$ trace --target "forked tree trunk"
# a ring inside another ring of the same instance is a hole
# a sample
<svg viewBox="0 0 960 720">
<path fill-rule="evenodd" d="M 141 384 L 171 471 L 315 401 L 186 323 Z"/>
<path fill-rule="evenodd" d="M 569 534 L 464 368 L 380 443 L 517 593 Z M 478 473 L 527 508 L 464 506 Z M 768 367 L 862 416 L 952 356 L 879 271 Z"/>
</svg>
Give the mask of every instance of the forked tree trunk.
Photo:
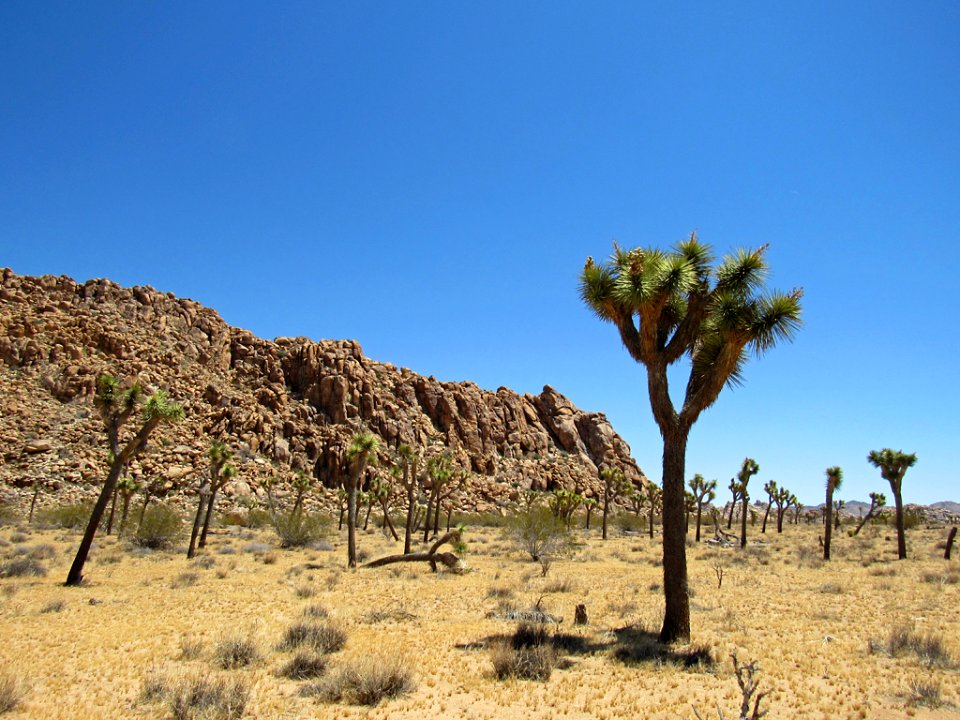
<svg viewBox="0 0 960 720">
<path fill-rule="evenodd" d="M 665 606 L 663 625 L 659 636 L 660 642 L 690 641 L 690 619 L 685 537 L 683 520 L 685 509 L 684 481 L 687 434 L 682 428 L 670 433 L 664 433 L 662 514 L 663 556 L 663 567 Z"/>
<path fill-rule="evenodd" d="M 108 536 L 112 534 L 115 515 L 116 505 L 119 487 L 115 487 L 112 495 L 107 523 L 106 533 Z"/>
<path fill-rule="evenodd" d="M 120 522 L 118 530 L 118 538 L 122 538 L 126 526 L 131 498 L 131 493 L 128 491 L 123 494 L 123 499 Z"/>
<path fill-rule="evenodd" d="M 777 530 L 778 534 L 782 534 L 783 520 L 784 515 L 786 510 L 781 510 L 778 506 L 777 517 Z"/>
<path fill-rule="evenodd" d="M 210 492 L 205 513 L 204 520 L 198 543 L 198 548 L 205 548 L 207 536 L 213 514 L 218 492 L 221 484 L 219 481 L 211 484 Z"/>
<path fill-rule="evenodd" d="M 201 485 L 199 492 L 198 507 L 193 523 L 187 555 L 187 559 L 192 559 L 196 553 L 196 543 L 201 527 L 202 521 L 206 507 L 208 491 L 205 485 Z"/>
</svg>

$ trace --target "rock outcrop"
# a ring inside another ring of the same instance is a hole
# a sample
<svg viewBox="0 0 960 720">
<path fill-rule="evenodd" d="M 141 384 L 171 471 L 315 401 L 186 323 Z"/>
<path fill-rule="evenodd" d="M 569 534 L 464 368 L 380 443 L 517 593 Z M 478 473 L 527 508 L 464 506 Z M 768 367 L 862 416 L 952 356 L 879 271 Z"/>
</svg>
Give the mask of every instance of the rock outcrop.
<svg viewBox="0 0 960 720">
<path fill-rule="evenodd" d="M 148 389 L 163 388 L 186 408 L 186 422 L 164 428 L 130 470 L 132 474 L 173 495 L 192 487 L 205 468 L 205 452 L 213 438 L 228 442 L 236 451 L 241 473 L 232 487 L 233 496 L 257 492 L 264 477 L 285 478 L 297 469 L 313 473 L 327 488 L 337 487 L 346 471 L 345 452 L 352 434 L 364 427 L 382 438 L 381 457 L 387 462 L 390 448 L 404 442 L 429 453 L 448 448 L 458 465 L 471 474 L 470 489 L 458 501 L 466 509 L 486 510 L 512 498 L 525 488 L 544 490 L 562 487 L 597 495 L 599 467 L 618 466 L 635 485 L 646 481 L 626 445 L 602 414 L 581 411 L 549 385 L 538 395 L 521 395 L 503 387 L 492 393 L 469 382 L 444 382 L 365 357 L 358 342 L 285 338 L 268 341 L 225 323 L 214 310 L 148 287 L 124 288 L 104 279 L 79 284 L 67 277 L 26 277 L 3 269 L 0 276 L 0 484 L 26 488 L 40 482 L 68 494 L 92 493 L 104 475 L 105 447 L 100 422 L 91 402 L 98 373 L 107 372 L 129 381 L 138 380 Z"/>
</svg>

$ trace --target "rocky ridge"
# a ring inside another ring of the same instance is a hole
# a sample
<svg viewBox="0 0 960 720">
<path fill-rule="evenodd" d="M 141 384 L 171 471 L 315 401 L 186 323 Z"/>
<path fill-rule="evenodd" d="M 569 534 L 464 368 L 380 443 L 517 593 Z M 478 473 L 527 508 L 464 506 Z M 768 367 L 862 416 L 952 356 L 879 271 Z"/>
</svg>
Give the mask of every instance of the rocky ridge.
<svg viewBox="0 0 960 720">
<path fill-rule="evenodd" d="M 149 449 L 129 468 L 134 477 L 153 482 L 175 499 L 192 489 L 206 468 L 205 452 L 214 438 L 233 446 L 241 473 L 225 492 L 234 502 L 259 493 L 265 477 L 289 478 L 296 469 L 313 474 L 327 489 L 337 487 L 347 469 L 345 454 L 351 435 L 365 428 L 382 438 L 380 458 L 388 462 L 390 448 L 404 442 L 427 453 L 449 450 L 471 480 L 457 502 L 463 509 L 485 511 L 518 497 L 523 490 L 574 489 L 588 496 L 598 495 L 598 469 L 608 465 L 622 469 L 627 479 L 640 486 L 646 479 L 603 414 L 583 412 L 549 385 L 538 395 L 522 395 L 503 387 L 492 393 L 469 382 L 444 382 L 365 357 L 358 342 L 293 338 L 262 339 L 225 323 L 213 309 L 148 287 L 125 288 L 102 278 L 80 284 L 65 276 L 28 277 L 3 269 L 0 280 L 0 487 L 26 489 L 39 483 L 66 496 L 92 495 L 105 474 L 106 452 L 101 425 L 91 402 L 98 373 L 108 372 L 129 381 L 138 380 L 149 390 L 163 388 L 186 408 L 185 422 L 159 430 Z"/>
</svg>

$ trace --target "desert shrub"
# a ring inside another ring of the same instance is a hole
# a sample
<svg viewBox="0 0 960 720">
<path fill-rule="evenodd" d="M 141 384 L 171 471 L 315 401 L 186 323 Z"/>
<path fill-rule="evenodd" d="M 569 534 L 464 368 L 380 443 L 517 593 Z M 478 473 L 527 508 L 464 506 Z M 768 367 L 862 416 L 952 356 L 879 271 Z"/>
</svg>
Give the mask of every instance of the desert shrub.
<svg viewBox="0 0 960 720">
<path fill-rule="evenodd" d="M 9 542 L 16 544 L 22 543 L 28 540 L 30 536 L 26 533 L 19 531 L 14 531 L 9 537 Z"/>
<path fill-rule="evenodd" d="M 647 519 L 645 515 L 640 516 L 630 513 L 621 513 L 613 518 L 613 525 L 618 528 L 621 532 L 640 532 L 646 530 Z"/>
<path fill-rule="evenodd" d="M 903 517 L 904 523 L 904 529 L 909 530 L 915 529 L 918 527 L 924 522 L 924 515 L 921 511 L 910 509 L 904 511 Z M 893 521 L 895 524 L 895 516 L 893 516 Z"/>
<path fill-rule="evenodd" d="M 327 662 L 323 655 L 307 650 L 301 650 L 287 663 L 283 667 L 280 671 L 280 675 L 295 680 L 304 680 L 318 677 L 324 674 L 326 670 Z"/>
<path fill-rule="evenodd" d="M 205 675 L 177 678 L 172 680 L 153 675 L 145 679 L 141 695 L 142 702 L 164 701 L 175 720 L 191 720 L 196 717 L 212 720 L 230 720 L 242 717 L 248 704 L 250 691 L 246 682 L 241 679 L 230 679 Z"/>
<path fill-rule="evenodd" d="M 47 572 L 46 568 L 38 561 L 30 557 L 21 557 L 9 561 L 0 566 L 0 577 L 28 577 L 26 576 L 40 577 L 45 576 Z"/>
<path fill-rule="evenodd" d="M 27 549 L 27 555 L 31 558 L 37 560 L 47 560 L 55 558 L 57 553 L 55 546 L 49 544 L 40 544 Z"/>
<path fill-rule="evenodd" d="M 4 669 L 0 669 L 0 714 L 13 711 L 20 705 L 26 693 L 26 689 L 22 681 L 12 673 Z"/>
<path fill-rule="evenodd" d="M 924 636 L 916 633 L 907 626 L 897 626 L 891 632 L 885 648 L 891 656 L 898 657 L 908 653 L 914 654 L 923 664 L 929 667 L 942 667 L 951 668 L 955 666 L 956 662 L 939 636 Z M 871 644 L 872 649 L 877 649 L 877 644 Z"/>
<path fill-rule="evenodd" d="M 218 642 L 214 651 L 214 659 L 219 666 L 224 669 L 233 669 L 247 666 L 259 660 L 261 654 L 258 644 L 254 638 L 248 634 L 243 636 L 238 634 L 222 637 Z"/>
<path fill-rule="evenodd" d="M 316 594 L 316 589 L 314 586 L 307 584 L 301 584 L 296 587 L 295 593 L 298 598 L 305 599 L 312 597 Z"/>
<path fill-rule="evenodd" d="M 305 617 L 322 618 L 328 617 L 328 612 L 326 608 L 320 605 L 312 604 L 304 607 L 302 613 Z"/>
<path fill-rule="evenodd" d="M 45 509 L 37 514 L 38 524 L 42 526 L 66 529 L 80 529 L 85 527 L 90 519 L 94 505 L 88 501 L 81 503 L 65 504 Z"/>
<path fill-rule="evenodd" d="M 540 506 L 531 506 L 516 513 L 509 518 L 507 525 L 507 533 L 519 549 L 528 554 L 535 561 L 565 553 L 569 550 L 571 542 L 570 534 L 562 520 L 554 516 L 548 508 Z"/>
<path fill-rule="evenodd" d="M 338 625 L 332 622 L 320 622 L 298 621 L 288 627 L 279 646 L 281 650 L 291 650 L 305 648 L 309 648 L 322 654 L 332 653 L 340 650 L 345 646 L 347 638 L 346 632 Z"/>
<path fill-rule="evenodd" d="M 180 640 L 180 659 L 187 660 L 197 659 L 202 653 L 203 649 L 203 641 L 198 637 L 191 635 L 183 635 Z"/>
<path fill-rule="evenodd" d="M 272 521 L 271 514 L 265 510 L 257 508 L 252 508 L 246 512 L 244 526 L 250 528 L 257 529 L 269 526 Z"/>
<path fill-rule="evenodd" d="M 342 666 L 319 681 L 304 688 L 303 693 L 330 702 L 343 701 L 352 704 L 374 706 L 386 699 L 391 699 L 412 691 L 416 687 L 412 674 L 405 659 L 395 656 L 381 656 L 367 655 Z"/>
<path fill-rule="evenodd" d="M 328 533 L 331 525 L 330 519 L 326 516 L 298 511 L 287 514 L 280 514 L 273 518 L 273 526 L 283 548 L 304 547 L 319 540 Z"/>
<path fill-rule="evenodd" d="M 18 519 L 18 515 L 14 508 L 5 504 L 0 504 L 0 526 L 2 526 L 16 523 Z"/>
<path fill-rule="evenodd" d="M 179 515 L 171 508 L 162 504 L 154 504 L 148 508 L 133 538 L 133 543 L 140 547 L 152 549 L 160 549 L 172 546 L 180 536 L 183 528 L 183 522 Z"/>
</svg>

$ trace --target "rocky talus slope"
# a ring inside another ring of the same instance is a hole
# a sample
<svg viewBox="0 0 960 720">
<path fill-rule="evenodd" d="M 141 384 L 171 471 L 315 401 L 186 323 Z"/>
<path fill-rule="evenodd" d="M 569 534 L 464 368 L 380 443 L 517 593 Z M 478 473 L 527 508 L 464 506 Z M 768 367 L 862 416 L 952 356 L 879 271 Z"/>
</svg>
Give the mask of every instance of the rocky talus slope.
<svg viewBox="0 0 960 720">
<path fill-rule="evenodd" d="M 264 478 L 288 479 L 298 468 L 316 476 L 326 488 L 337 487 L 347 470 L 345 454 L 351 436 L 362 427 L 381 437 L 381 469 L 389 462 L 390 449 L 403 441 L 430 454 L 447 448 L 471 480 L 457 500 L 462 509 L 486 511 L 515 497 L 524 489 L 569 488 L 594 496 L 598 491 L 598 467 L 617 466 L 637 485 L 645 481 L 626 444 L 601 413 L 582 412 L 549 385 L 538 395 L 522 395 L 502 387 L 493 393 L 468 382 L 444 382 L 365 357 L 358 342 L 285 338 L 268 341 L 225 323 L 214 310 L 148 287 L 123 288 L 105 279 L 80 284 L 67 277 L 20 277 L 8 269 L 0 272 L 0 486 L 9 494 L 41 484 L 63 496 L 93 495 L 106 470 L 105 438 L 92 399 L 97 375 L 105 371 L 128 381 L 139 380 L 148 390 L 163 388 L 186 408 L 185 422 L 161 429 L 130 470 L 133 476 L 156 485 L 173 498 L 183 498 L 206 470 L 205 452 L 214 438 L 229 443 L 235 450 L 240 473 L 225 492 L 234 501 L 260 493 Z"/>
</svg>

